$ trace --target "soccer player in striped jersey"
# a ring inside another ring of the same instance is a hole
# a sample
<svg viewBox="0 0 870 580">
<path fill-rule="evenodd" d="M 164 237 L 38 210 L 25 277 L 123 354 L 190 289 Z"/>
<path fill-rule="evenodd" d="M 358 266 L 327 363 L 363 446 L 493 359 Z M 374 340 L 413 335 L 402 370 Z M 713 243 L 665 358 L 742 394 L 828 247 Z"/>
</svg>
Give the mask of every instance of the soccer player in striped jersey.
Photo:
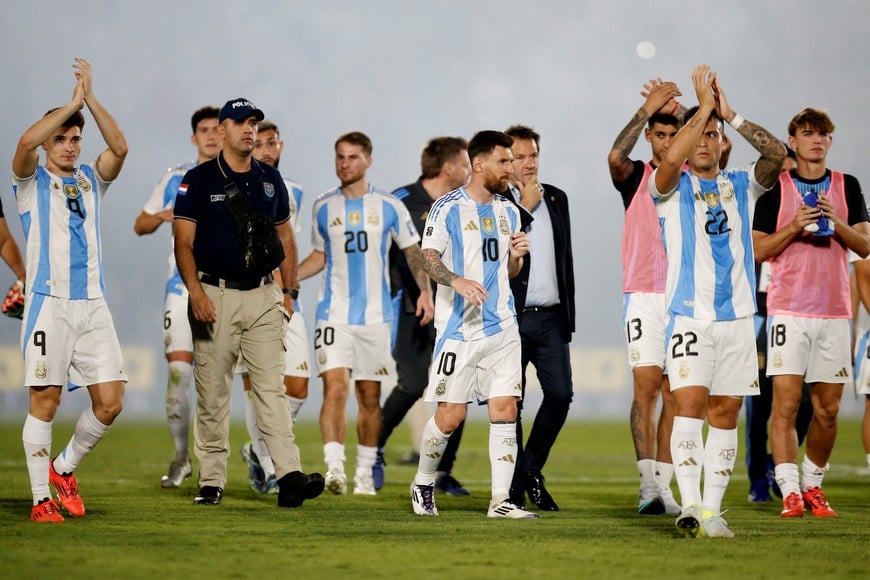
<svg viewBox="0 0 870 580">
<path fill-rule="evenodd" d="M 166 393 L 166 414 L 174 448 L 174 455 L 167 472 L 161 479 L 161 488 L 176 488 L 193 473 L 189 455 L 190 399 L 190 385 L 193 372 L 193 343 L 187 314 L 188 306 L 188 292 L 178 271 L 173 250 L 169 254 L 169 272 L 165 290 L 163 323 L 165 352 L 168 365 L 168 377 Z M 222 141 L 218 131 L 218 108 L 206 106 L 195 111 L 191 118 L 191 143 L 197 148 L 197 161 L 184 163 L 166 171 L 134 222 L 134 230 L 139 236 L 154 233 L 164 222 L 172 223 L 175 198 L 183 176 L 189 169 L 216 156 L 220 150 Z"/>
<path fill-rule="evenodd" d="M 305 320 L 300 310 L 298 299 L 294 298 L 295 312 L 287 326 L 285 337 L 285 362 L 284 379 L 285 395 L 293 422 L 308 395 L 309 368 L 309 348 Z M 261 493 L 277 493 L 278 489 L 274 465 L 256 421 L 255 405 L 252 399 L 250 378 L 245 365 L 241 362 L 236 368 L 236 373 L 241 374 L 246 398 L 246 425 L 250 439 L 241 447 L 240 452 L 249 469 L 249 484 L 252 489 Z M 254 145 L 253 158 L 275 168 L 279 165 L 284 143 L 281 139 L 278 127 L 268 119 L 258 122 L 258 130 Z M 282 176 L 289 195 L 290 216 L 289 220 L 295 234 L 301 233 L 301 222 L 299 218 L 303 193 L 301 186 L 292 180 Z M 275 275 L 279 277 L 280 271 L 276 270 Z"/>
<path fill-rule="evenodd" d="M 14 189 L 26 239 L 27 292 L 21 339 L 25 362 L 25 385 L 29 386 L 30 404 L 22 435 L 33 500 L 31 519 L 38 522 L 63 522 L 48 486 L 54 485 L 63 508 L 73 516 L 82 517 L 86 512 L 73 472 L 104 436 L 121 411 L 126 378 L 121 350 L 106 301 L 100 243 L 100 206 L 109 184 L 118 176 L 129 148 L 120 127 L 94 95 L 91 65 L 78 57 L 73 65 L 76 82 L 70 102 L 51 111 L 27 130 L 19 140 L 12 164 Z M 81 413 L 70 441 L 59 455 L 51 459 L 52 427 L 64 384 L 71 390 L 86 385 L 92 404 Z M 108 147 L 91 163 L 76 165 L 81 149 L 84 105 L 90 111 Z M 39 164 L 39 148 L 46 152 L 45 166 Z"/>
<path fill-rule="evenodd" d="M 670 449 L 670 439 L 673 420 L 673 400 L 665 371 L 665 331 L 668 315 L 664 296 L 667 264 L 661 229 L 653 201 L 648 192 L 648 179 L 663 157 L 682 123 L 674 115 L 680 113 L 676 97 L 682 95 L 676 84 L 655 79 L 649 82 L 644 103 L 617 137 L 608 158 L 608 162 L 614 187 L 621 193 L 625 209 L 622 243 L 624 318 L 629 363 L 633 378 L 633 399 L 630 414 L 630 425 L 636 456 L 636 465 L 640 478 L 638 494 L 638 514 L 648 515 L 680 513 L 680 507 L 674 499 L 670 487 L 673 471 Z M 642 131 L 651 148 L 652 158 L 650 162 L 634 161 L 628 158 Z M 656 425 L 656 410 L 660 393 L 663 405 Z"/>
<path fill-rule="evenodd" d="M 394 241 L 403 252 L 421 293 L 417 303 L 417 312 L 423 325 L 431 321 L 434 308 L 429 278 L 422 269 L 418 234 L 405 205 L 393 196 L 375 189 L 365 178 L 372 161 L 372 142 L 364 133 L 352 132 L 339 137 L 335 144 L 335 167 L 341 186 L 321 195 L 313 207 L 312 240 L 313 250 L 299 265 L 299 279 L 305 279 L 325 269 L 317 307 L 314 349 L 318 370 L 324 385 L 324 400 L 320 416 L 320 424 L 324 445 L 324 458 L 327 466 L 326 489 L 333 494 L 346 494 L 347 477 L 344 471 L 346 423 L 345 411 L 351 377 L 354 381 L 359 412 L 357 423 L 358 442 L 354 495 L 376 495 L 372 473 L 377 456 L 377 444 L 382 422 L 380 400 L 381 382 L 391 377 L 393 364 L 390 347 L 390 324 L 392 320 L 388 254 Z"/>
<path fill-rule="evenodd" d="M 671 452 L 683 508 L 676 521 L 677 528 L 688 536 L 734 537 L 719 511 L 735 463 L 738 439 L 737 424 L 743 396 L 758 394 L 758 380 L 753 317 L 755 312 L 755 279 L 751 229 L 752 216 L 756 199 L 774 184 L 787 152 L 783 144 L 764 129 L 733 112 L 715 74 L 704 64 L 693 69 L 692 78 L 699 105 L 687 112 L 683 124 L 649 181 L 649 189 L 657 203 L 657 212 L 663 223 L 668 266 L 665 294 L 670 316 L 666 362 L 675 403 L 675 416 L 671 440 Z M 719 170 L 722 147 L 722 119 L 726 121 L 762 155 L 748 167 L 731 170 Z M 709 426 L 706 445 L 701 432 L 706 416 Z M 704 488 L 701 494 L 701 468 L 704 472 Z"/>
<path fill-rule="evenodd" d="M 770 436 L 776 480 L 783 497 L 782 517 L 802 517 L 806 508 L 817 517 L 836 517 L 821 487 L 837 432 L 837 419 L 844 383 L 851 382 L 851 307 L 848 251 L 852 251 L 864 259 L 870 252 L 870 227 L 865 202 L 857 178 L 826 168 L 826 158 L 832 144 L 833 123 L 825 112 L 808 107 L 795 116 L 788 125 L 789 145 L 796 153 L 797 169 L 781 174 L 774 188 L 758 202 L 752 232 L 756 260 L 771 262 L 771 279 L 767 292 L 768 332 L 767 375 L 772 376 L 773 390 Z M 812 386 L 813 417 L 806 438 L 806 449 L 799 476 L 798 465 L 798 442 L 795 423 L 805 381 Z"/>
<path fill-rule="evenodd" d="M 424 427 L 418 471 L 410 487 L 412 509 L 417 515 L 438 516 L 433 493 L 436 473 L 440 457 L 450 435 L 466 417 L 468 403 L 474 400 L 487 405 L 490 423 L 489 439 L 492 497 L 487 516 L 492 518 L 533 519 L 539 516 L 512 503 L 509 494 L 517 452 L 517 403 L 522 393 L 521 347 L 514 302 L 508 279 L 519 274 L 529 247 L 527 236 L 521 230 L 520 212 L 516 205 L 497 194 L 507 190 L 512 172 L 512 137 L 497 131 L 481 131 L 470 140 L 468 151 L 472 166 L 472 176 L 469 184 L 445 195 L 434 203 L 426 222 L 422 243 L 424 264 L 427 274 L 440 286 L 436 294 L 436 343 L 425 397 L 428 402 L 437 402 L 436 413 Z"/>
</svg>

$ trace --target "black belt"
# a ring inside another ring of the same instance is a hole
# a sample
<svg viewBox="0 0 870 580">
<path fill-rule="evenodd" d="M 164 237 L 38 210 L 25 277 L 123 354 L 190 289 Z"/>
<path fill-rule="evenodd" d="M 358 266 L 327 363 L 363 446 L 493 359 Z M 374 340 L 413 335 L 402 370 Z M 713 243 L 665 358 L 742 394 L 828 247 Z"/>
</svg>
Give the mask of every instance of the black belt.
<svg viewBox="0 0 870 580">
<path fill-rule="evenodd" d="M 199 278 L 202 283 L 222 288 L 237 290 L 251 290 L 273 282 L 273 277 L 271 273 L 257 280 L 242 281 L 238 282 L 219 278 L 219 277 L 204 273 L 201 273 Z"/>
<path fill-rule="evenodd" d="M 528 306 L 524 307 L 522 311 L 523 313 L 532 312 L 558 312 L 560 309 L 560 305 L 554 305 L 552 306 Z"/>
</svg>

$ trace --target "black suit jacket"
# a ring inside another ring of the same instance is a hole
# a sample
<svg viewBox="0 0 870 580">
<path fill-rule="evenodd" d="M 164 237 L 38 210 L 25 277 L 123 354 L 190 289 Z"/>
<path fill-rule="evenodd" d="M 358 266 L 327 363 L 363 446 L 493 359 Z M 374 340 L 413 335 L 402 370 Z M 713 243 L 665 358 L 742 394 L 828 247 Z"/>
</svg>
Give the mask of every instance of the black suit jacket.
<svg viewBox="0 0 870 580">
<path fill-rule="evenodd" d="M 567 195 L 560 189 L 548 184 L 542 184 L 544 189 L 542 201 L 546 206 L 552 223 L 559 297 L 560 301 L 559 307 L 564 330 L 569 337 L 575 331 L 575 292 L 571 230 Z M 525 305 L 531 262 L 534 257 L 534 248 L 532 247 L 529 254 L 524 257 L 524 263 L 520 273 L 510 281 L 517 311 L 518 322 L 522 321 L 522 311 Z M 516 204 L 524 216 L 523 225 L 531 222 L 530 214 L 517 203 L 510 191 L 503 195 L 510 201 Z"/>
</svg>

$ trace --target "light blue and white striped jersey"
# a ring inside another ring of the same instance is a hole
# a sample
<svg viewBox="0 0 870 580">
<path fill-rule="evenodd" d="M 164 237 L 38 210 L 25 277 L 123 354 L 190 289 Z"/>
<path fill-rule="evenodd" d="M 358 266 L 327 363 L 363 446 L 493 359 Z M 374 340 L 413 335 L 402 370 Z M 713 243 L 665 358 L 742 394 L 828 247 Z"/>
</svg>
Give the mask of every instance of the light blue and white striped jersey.
<svg viewBox="0 0 870 580">
<path fill-rule="evenodd" d="M 173 209 L 178 187 L 187 171 L 196 166 L 196 162 L 186 162 L 166 171 L 156 186 L 143 208 L 144 212 L 150 215 L 155 215 L 166 210 Z M 177 268 L 174 252 L 174 236 L 170 236 L 171 244 L 171 249 L 168 260 L 168 277 L 166 287 L 166 294 L 172 293 L 182 296 L 187 296 L 187 289 L 181 278 L 180 274 Z"/>
<path fill-rule="evenodd" d="M 318 198 L 313 207 L 312 244 L 314 249 L 325 253 L 325 266 L 317 310 L 317 319 L 344 324 L 360 325 L 390 322 L 393 317 L 389 281 L 388 255 L 391 244 L 395 242 L 401 250 L 419 242 L 419 237 L 405 205 L 398 199 L 369 185 L 368 192 L 359 199 L 347 199 L 338 188 L 328 191 Z"/>
<path fill-rule="evenodd" d="M 520 214 L 515 205 L 497 194 L 491 204 L 479 204 L 470 198 L 465 188 L 461 187 L 436 200 L 429 213 L 423 235 L 422 250 L 431 249 L 438 251 L 446 268 L 461 277 L 482 283 L 489 295 L 481 308 L 468 302 L 451 287 L 439 285 L 435 299 L 436 353 L 446 339 L 469 341 L 491 336 L 516 325 L 516 314 L 513 296 L 510 289 L 507 263 L 509 259 L 510 235 L 520 231 Z"/>
<path fill-rule="evenodd" d="M 301 233 L 302 229 L 302 224 L 299 215 L 301 211 L 302 204 L 303 192 L 301 185 L 288 178 L 282 178 L 289 194 L 290 218 L 289 218 L 291 226 L 295 233 Z"/>
<path fill-rule="evenodd" d="M 100 204 L 109 184 L 97 175 L 94 162 L 76 167 L 71 177 L 56 176 L 40 165 L 33 175 L 23 178 L 13 176 L 13 188 L 26 239 L 27 292 L 71 299 L 92 299 L 104 297 L 105 289 L 101 250 L 100 227 Z"/>
<path fill-rule="evenodd" d="M 751 231 L 756 199 L 766 191 L 755 179 L 755 163 L 738 168 L 721 171 L 715 179 L 701 179 L 687 170 L 683 171 L 678 186 L 674 191 L 661 194 L 655 189 L 655 171 L 649 179 L 649 190 L 657 201 L 656 209 L 663 226 L 668 265 L 666 295 L 669 312 L 702 320 L 731 320 L 753 315 L 756 311 L 755 294 L 756 285 Z"/>
</svg>

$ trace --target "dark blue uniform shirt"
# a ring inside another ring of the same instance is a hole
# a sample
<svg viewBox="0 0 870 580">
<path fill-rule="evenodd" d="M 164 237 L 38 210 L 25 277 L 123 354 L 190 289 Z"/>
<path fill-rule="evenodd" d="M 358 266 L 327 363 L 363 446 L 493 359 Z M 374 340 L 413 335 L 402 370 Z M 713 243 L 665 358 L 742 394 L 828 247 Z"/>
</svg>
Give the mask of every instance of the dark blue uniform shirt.
<svg viewBox="0 0 870 580">
<path fill-rule="evenodd" d="M 236 184 L 240 192 L 245 195 L 253 208 L 274 221 L 277 226 L 290 218 L 289 195 L 280 173 L 274 167 L 252 160 L 252 169 L 246 173 L 235 173 L 229 168 L 221 152 L 217 158 L 201 164 L 187 172 L 183 178 L 176 197 L 174 209 L 175 218 L 193 221 L 197 225 L 193 248 L 194 258 L 199 271 L 234 282 L 252 282 L 261 278 L 246 271 L 243 248 L 240 242 L 236 222 L 225 201 L 224 174 Z"/>
</svg>

